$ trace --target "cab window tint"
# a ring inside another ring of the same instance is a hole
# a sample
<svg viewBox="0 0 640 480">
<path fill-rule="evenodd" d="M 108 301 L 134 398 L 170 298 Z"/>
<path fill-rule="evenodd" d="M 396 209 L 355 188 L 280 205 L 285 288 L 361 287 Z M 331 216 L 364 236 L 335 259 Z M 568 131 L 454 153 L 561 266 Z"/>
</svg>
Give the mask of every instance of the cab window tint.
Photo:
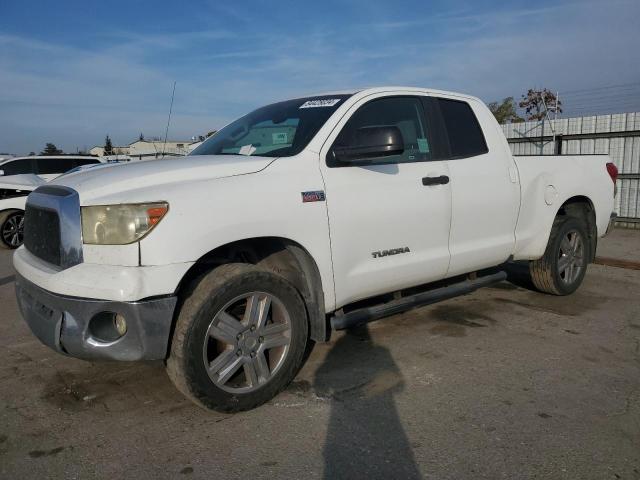
<svg viewBox="0 0 640 480">
<path fill-rule="evenodd" d="M 438 102 L 447 133 L 450 149 L 450 158 L 464 158 L 483 154 L 489 152 L 481 128 L 473 111 L 467 102 L 461 101 L 438 98 Z"/>
<path fill-rule="evenodd" d="M 0 170 L 3 170 L 5 176 L 11 175 L 28 174 L 33 173 L 32 163 L 32 159 L 22 159 L 8 162 L 4 164 L 0 165 Z"/>
<path fill-rule="evenodd" d="M 431 159 L 431 152 L 422 104 L 418 98 L 410 97 L 389 97 L 372 101 L 359 108 L 348 121 L 338 136 L 333 146 L 338 148 L 355 146 L 358 130 L 363 128 L 381 126 L 396 126 L 401 132 L 404 145 L 403 154 L 367 159 L 360 163 L 376 164 L 401 163 L 427 161 Z M 347 164 L 329 158 L 329 166 L 346 166 Z"/>
</svg>

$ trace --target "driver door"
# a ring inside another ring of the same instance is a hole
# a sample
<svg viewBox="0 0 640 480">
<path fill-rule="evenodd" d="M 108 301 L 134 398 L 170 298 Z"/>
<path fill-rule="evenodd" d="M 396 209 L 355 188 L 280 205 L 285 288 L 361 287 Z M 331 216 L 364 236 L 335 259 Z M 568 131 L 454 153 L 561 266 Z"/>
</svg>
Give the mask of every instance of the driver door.
<svg viewBox="0 0 640 480">
<path fill-rule="evenodd" d="M 349 303 L 379 294 L 390 292 L 444 278 L 447 272 L 450 256 L 448 245 L 451 216 L 451 189 L 448 181 L 449 169 L 447 160 L 437 160 L 438 156 L 434 151 L 432 133 L 424 109 L 429 103 L 416 96 L 373 97 L 364 99 L 355 105 L 340 122 L 321 151 L 321 167 L 324 180 L 328 211 L 337 308 Z M 360 157 L 355 161 L 339 161 L 334 152 L 359 147 L 349 143 L 363 137 L 357 131 L 382 126 L 395 126 L 402 133 L 403 151 L 394 155 Z"/>
</svg>

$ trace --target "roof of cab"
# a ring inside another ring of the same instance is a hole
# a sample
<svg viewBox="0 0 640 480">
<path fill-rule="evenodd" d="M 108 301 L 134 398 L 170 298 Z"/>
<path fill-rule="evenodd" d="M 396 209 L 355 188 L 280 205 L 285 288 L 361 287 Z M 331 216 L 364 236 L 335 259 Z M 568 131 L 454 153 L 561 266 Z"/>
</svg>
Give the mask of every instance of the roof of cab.
<svg viewBox="0 0 640 480">
<path fill-rule="evenodd" d="M 481 101 L 481 100 L 474 96 L 457 92 L 447 91 L 429 88 L 402 86 L 381 86 L 377 87 L 371 87 L 348 89 L 337 91 L 332 91 L 320 93 L 316 93 L 315 95 L 305 95 L 304 97 L 335 95 L 353 95 L 360 94 L 363 96 L 379 93 L 399 91 L 406 91 L 418 93 L 423 93 L 437 95 L 443 95 Z"/>
</svg>

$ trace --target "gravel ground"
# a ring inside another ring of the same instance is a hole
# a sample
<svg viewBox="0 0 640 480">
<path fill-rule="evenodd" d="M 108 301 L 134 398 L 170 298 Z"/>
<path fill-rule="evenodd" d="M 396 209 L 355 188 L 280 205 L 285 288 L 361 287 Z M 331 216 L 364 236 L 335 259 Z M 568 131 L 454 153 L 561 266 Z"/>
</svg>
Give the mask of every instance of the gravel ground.
<svg viewBox="0 0 640 480">
<path fill-rule="evenodd" d="M 562 298 L 539 294 L 509 281 L 460 298 L 379 321 L 357 331 L 335 334 L 330 343 L 317 345 L 301 373 L 288 390 L 263 407 L 235 416 L 207 412 L 190 404 L 172 386 L 161 363 L 91 363 L 61 356 L 38 343 L 21 319 L 14 299 L 10 253 L 0 252 L 0 478 L 206 478 L 303 478 L 564 479 L 640 479 L 640 271 L 596 265 L 591 266 L 582 289 L 572 296 Z M 626 251 L 639 252 L 639 234 L 621 241 Z"/>
</svg>

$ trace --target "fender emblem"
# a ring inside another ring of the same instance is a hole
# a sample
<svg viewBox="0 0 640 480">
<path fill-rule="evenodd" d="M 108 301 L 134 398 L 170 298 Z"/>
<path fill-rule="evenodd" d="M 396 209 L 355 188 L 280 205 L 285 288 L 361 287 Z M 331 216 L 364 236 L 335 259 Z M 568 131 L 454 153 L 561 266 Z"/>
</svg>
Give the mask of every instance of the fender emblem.
<svg viewBox="0 0 640 480">
<path fill-rule="evenodd" d="M 320 202 L 325 201 L 325 192 L 323 191 L 310 191 L 306 192 L 301 192 L 302 197 L 302 201 L 303 203 L 312 202 Z"/>
<path fill-rule="evenodd" d="M 379 258 L 384 257 L 389 255 L 393 255 L 405 253 L 410 253 L 410 251 L 409 247 L 402 247 L 400 248 L 391 249 L 373 252 L 372 253 L 373 258 Z"/>
</svg>

